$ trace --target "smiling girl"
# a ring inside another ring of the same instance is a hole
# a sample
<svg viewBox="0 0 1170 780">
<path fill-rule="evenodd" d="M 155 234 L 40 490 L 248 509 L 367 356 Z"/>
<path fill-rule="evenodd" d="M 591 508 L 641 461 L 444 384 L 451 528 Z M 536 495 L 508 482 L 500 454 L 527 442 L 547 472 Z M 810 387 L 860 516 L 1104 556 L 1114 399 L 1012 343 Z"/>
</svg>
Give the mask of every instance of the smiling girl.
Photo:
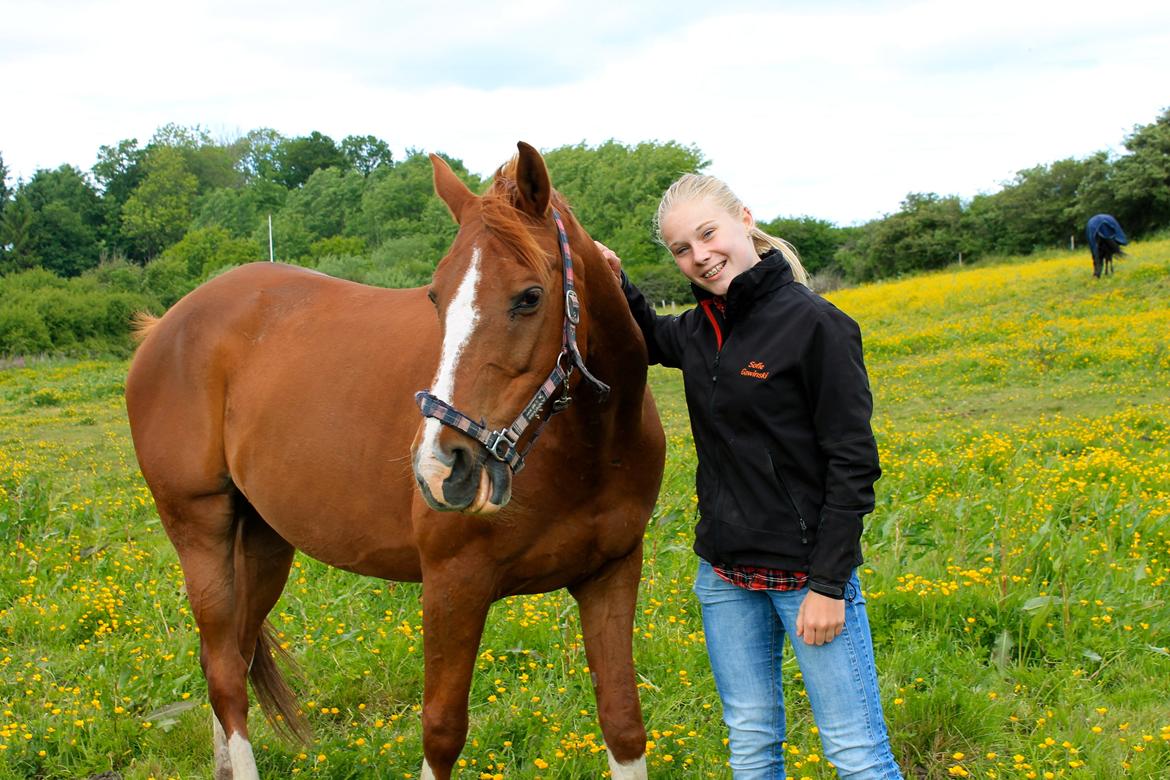
<svg viewBox="0 0 1170 780">
<path fill-rule="evenodd" d="M 699 511 L 694 548 L 700 559 L 694 588 L 702 609 L 707 648 L 730 736 L 731 764 L 736 780 L 784 779 L 785 708 L 781 680 L 781 656 L 785 637 L 790 638 L 827 758 L 843 778 L 901 778 L 891 751 L 880 701 L 868 621 L 855 568 L 861 563 L 862 517 L 874 509 L 874 484 L 881 472 L 870 422 L 872 403 L 857 323 L 807 287 L 807 275 L 793 246 L 756 228 L 752 214 L 722 181 L 688 173 L 664 194 L 657 213 L 657 236 L 691 283 L 698 306 L 678 316 L 658 316 L 620 269 L 620 259 L 603 245 L 597 245 L 620 279 L 631 310 L 646 339 L 650 362 L 681 369 L 698 462 L 696 477 Z"/>
</svg>

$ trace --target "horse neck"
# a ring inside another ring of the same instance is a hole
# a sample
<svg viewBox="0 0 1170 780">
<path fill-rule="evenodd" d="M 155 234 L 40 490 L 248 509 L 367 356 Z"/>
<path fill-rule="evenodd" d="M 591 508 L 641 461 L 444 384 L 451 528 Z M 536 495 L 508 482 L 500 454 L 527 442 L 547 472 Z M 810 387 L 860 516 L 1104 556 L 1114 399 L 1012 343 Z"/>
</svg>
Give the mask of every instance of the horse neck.
<svg viewBox="0 0 1170 780">
<path fill-rule="evenodd" d="M 628 304 L 607 263 L 593 251 L 582 255 L 580 292 L 588 321 L 583 356 L 591 372 L 612 384 L 611 394 L 619 407 L 624 402 L 634 403 L 639 410 L 646 382 L 647 358 L 643 338 L 629 310 Z"/>
</svg>

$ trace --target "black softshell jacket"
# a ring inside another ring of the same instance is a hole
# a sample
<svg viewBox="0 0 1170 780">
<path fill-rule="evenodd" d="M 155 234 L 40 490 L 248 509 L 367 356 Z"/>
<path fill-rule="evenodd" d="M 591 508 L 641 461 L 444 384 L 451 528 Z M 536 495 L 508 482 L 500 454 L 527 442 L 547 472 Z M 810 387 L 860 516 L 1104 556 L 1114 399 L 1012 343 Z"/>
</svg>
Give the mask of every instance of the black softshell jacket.
<svg viewBox="0 0 1170 780">
<path fill-rule="evenodd" d="M 645 337 L 651 362 L 681 369 L 698 461 L 696 478 L 699 512 L 694 549 L 700 557 L 715 565 L 748 565 L 809 573 L 811 590 L 840 599 L 853 569 L 861 563 L 862 517 L 874 509 L 874 484 L 881 474 L 871 423 L 872 398 L 863 361 L 860 328 L 851 318 L 795 280 L 788 262 L 775 249 L 731 282 L 721 313 L 710 294 L 692 285 L 699 305 L 678 316 L 659 316 L 623 274 L 622 281 L 627 301 Z"/>
</svg>

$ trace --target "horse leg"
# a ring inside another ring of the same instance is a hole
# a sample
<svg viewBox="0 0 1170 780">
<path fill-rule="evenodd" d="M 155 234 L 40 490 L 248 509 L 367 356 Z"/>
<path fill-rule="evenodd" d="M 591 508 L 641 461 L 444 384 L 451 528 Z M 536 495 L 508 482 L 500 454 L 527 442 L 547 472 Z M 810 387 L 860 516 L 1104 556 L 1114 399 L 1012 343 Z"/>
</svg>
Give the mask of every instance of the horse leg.
<svg viewBox="0 0 1170 780">
<path fill-rule="evenodd" d="M 461 558 L 453 558 L 436 567 L 423 567 L 423 610 L 425 675 L 422 720 L 424 759 L 421 780 L 449 780 L 452 768 L 465 743 L 468 729 L 468 700 L 472 676 L 486 618 L 492 599 L 492 582 L 484 573 L 489 567 Z"/>
<path fill-rule="evenodd" d="M 591 671 L 600 722 L 607 747 L 611 775 L 616 780 L 644 780 L 647 776 L 645 754 L 646 736 L 636 685 L 632 654 L 632 632 L 642 565 L 642 546 L 640 542 L 627 556 L 610 562 L 587 581 L 569 589 L 578 603 L 587 660 Z"/>
<path fill-rule="evenodd" d="M 241 652 L 238 636 L 234 566 L 236 525 L 231 496 L 226 492 L 173 501 L 158 501 L 158 508 L 165 528 L 179 556 L 192 613 L 200 632 L 200 661 L 207 683 L 213 714 L 213 731 L 215 743 L 216 780 L 257 780 L 258 776 L 246 726 L 248 703 L 246 680 L 251 649 L 247 659 Z"/>
</svg>

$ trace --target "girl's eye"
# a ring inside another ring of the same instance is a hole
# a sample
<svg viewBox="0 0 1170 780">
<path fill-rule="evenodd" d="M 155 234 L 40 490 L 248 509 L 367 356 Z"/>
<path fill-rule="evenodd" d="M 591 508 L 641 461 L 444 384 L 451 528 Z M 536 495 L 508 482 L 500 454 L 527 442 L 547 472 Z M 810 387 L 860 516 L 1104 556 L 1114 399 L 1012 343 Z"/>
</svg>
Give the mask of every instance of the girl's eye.
<svg viewBox="0 0 1170 780">
<path fill-rule="evenodd" d="M 709 239 L 713 234 L 715 232 L 713 228 L 710 228 L 703 232 L 702 237 L 705 239 Z"/>
</svg>

